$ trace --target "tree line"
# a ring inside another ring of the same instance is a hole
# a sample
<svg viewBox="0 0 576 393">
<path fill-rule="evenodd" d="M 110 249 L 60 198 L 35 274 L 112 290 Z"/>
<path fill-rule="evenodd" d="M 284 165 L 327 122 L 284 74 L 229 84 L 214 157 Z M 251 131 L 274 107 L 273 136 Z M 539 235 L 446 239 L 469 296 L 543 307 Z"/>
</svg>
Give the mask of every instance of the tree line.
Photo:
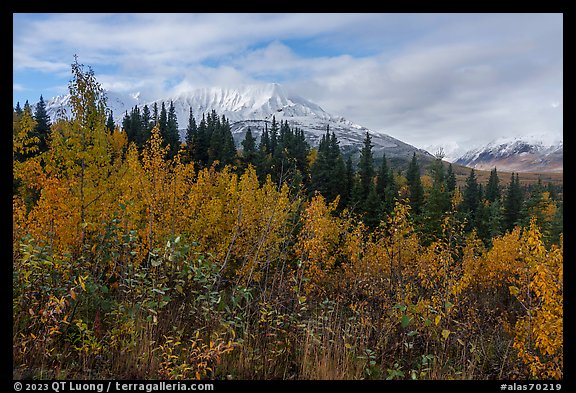
<svg viewBox="0 0 576 393">
<path fill-rule="evenodd" d="M 563 236 L 553 242 L 554 220 L 561 209 L 561 193 L 539 183 L 523 190 L 515 173 L 508 187 L 502 189 L 495 169 L 486 186 L 479 184 L 474 171 L 460 187 L 450 165 L 446 168 L 440 157 L 423 172 L 415 156 L 405 174 L 392 170 L 386 159 L 375 169 L 370 134 L 366 138 L 357 166 L 340 154 L 336 136 L 327 128 L 317 149 L 307 146 L 303 132 L 283 122 L 265 128 L 258 144 L 248 131 L 240 149 L 221 157 L 229 127 L 225 118 L 212 113 L 205 115 L 205 126 L 189 127 L 189 137 L 172 158 L 158 121 L 140 146 L 119 127 L 109 128 L 105 96 L 92 71 L 74 62 L 70 85 L 72 117 L 55 120 L 46 133 L 37 128 L 41 116 L 28 105 L 13 114 L 13 377 L 53 379 L 115 378 L 144 379 L 557 379 L 563 378 Z"/>
<path fill-rule="evenodd" d="M 302 129 L 290 126 L 288 121 L 277 122 L 273 115 L 269 129 L 267 121 L 258 141 L 249 126 L 238 150 L 235 144 L 229 120 L 215 111 L 203 113 L 201 121 L 197 124 L 191 107 L 184 140 L 180 140 L 174 104 L 171 100 L 167 110 L 165 103 L 154 103 L 151 110 L 145 104 L 141 111 L 138 106 L 125 113 L 120 130 L 114 123 L 112 111 L 108 111 L 106 128 L 111 135 L 115 131 L 125 133 L 128 144 L 134 143 L 140 153 L 150 137 L 152 129 L 157 125 L 162 141 L 162 146 L 167 148 L 166 159 L 172 159 L 180 152 L 182 162 L 193 162 L 197 169 L 214 167 L 220 170 L 229 165 L 239 174 L 250 166 L 254 167 L 262 184 L 269 175 L 276 184 L 288 183 L 292 190 L 297 190 L 310 197 L 318 193 L 331 202 L 338 198 L 337 213 L 347 209 L 361 216 L 366 225 L 373 229 L 389 216 L 398 200 L 408 201 L 415 224 L 425 244 L 439 236 L 442 221 L 450 212 L 454 202 L 458 205 L 458 219 L 464 223 L 465 232 L 475 231 L 488 246 L 492 238 L 512 230 L 517 224 L 525 228 L 534 215 L 548 243 L 558 242 L 563 226 L 563 204 L 561 198 L 562 188 L 548 183 L 545 187 L 539 179 L 535 185 L 521 186 L 518 173 L 512 173 L 506 186 L 502 185 L 496 168 L 492 169 L 486 185 L 479 183 L 475 171 L 471 169 L 463 187 L 457 185 L 451 162 L 446 166 L 442 154 L 438 154 L 432 164 L 423 172 L 415 152 L 405 173 L 394 171 L 383 152 L 380 168 L 376 168 L 370 133 L 366 133 L 357 165 L 353 163 L 351 155 L 344 159 L 337 136 L 327 126 L 317 148 L 311 148 Z M 25 112 L 36 124 L 22 138 L 30 140 L 37 138 L 38 144 L 34 152 L 18 153 L 14 158 L 20 161 L 47 150 L 51 127 L 43 96 L 33 110 L 27 100 L 22 110 L 18 102 L 14 110 L 15 123 L 21 120 Z"/>
</svg>

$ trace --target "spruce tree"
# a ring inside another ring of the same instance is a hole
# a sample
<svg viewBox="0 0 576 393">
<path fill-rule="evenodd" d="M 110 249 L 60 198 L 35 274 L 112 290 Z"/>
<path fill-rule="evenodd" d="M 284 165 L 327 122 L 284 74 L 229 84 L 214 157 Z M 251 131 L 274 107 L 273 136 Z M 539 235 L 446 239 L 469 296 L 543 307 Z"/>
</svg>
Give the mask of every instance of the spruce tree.
<svg viewBox="0 0 576 393">
<path fill-rule="evenodd" d="M 450 194 L 452 196 L 456 188 L 456 179 L 455 174 L 453 171 L 452 164 L 450 163 L 447 170 L 446 179 L 446 184 L 447 190 Z"/>
<path fill-rule="evenodd" d="M 242 152 L 242 157 L 243 167 L 246 168 L 250 165 L 256 166 L 257 158 L 256 141 L 252 134 L 250 127 L 248 127 L 245 137 L 241 144 L 243 149 Z"/>
<path fill-rule="evenodd" d="M 160 135 L 162 138 L 163 142 L 163 146 L 166 146 L 168 137 L 167 138 L 168 122 L 167 111 L 164 102 L 162 102 L 161 107 L 159 118 L 158 120 Z"/>
<path fill-rule="evenodd" d="M 159 124 L 160 120 L 158 108 L 158 106 L 156 102 L 154 102 L 153 107 L 152 114 L 152 118 L 153 126 L 157 124 Z"/>
<path fill-rule="evenodd" d="M 331 167 L 329 183 L 329 194 L 332 199 L 339 195 L 345 194 L 346 180 L 346 167 L 340 150 L 339 143 L 333 131 L 329 141 L 328 158 L 328 165 Z M 344 207 L 341 202 L 338 207 Z"/>
<path fill-rule="evenodd" d="M 232 133 L 230 124 L 227 118 L 222 114 L 221 127 L 220 131 L 222 140 L 222 148 L 221 153 L 220 160 L 223 166 L 233 164 L 235 158 L 237 153 Z"/>
<path fill-rule="evenodd" d="M 512 173 L 506 196 L 504 203 L 504 211 L 503 215 L 504 227 L 506 231 L 512 230 L 519 222 L 523 199 L 523 193 L 519 183 L 519 178 L 517 172 L 516 175 Z"/>
<path fill-rule="evenodd" d="M 144 141 L 148 140 L 150 136 L 152 127 L 154 126 L 154 124 L 150 110 L 147 105 L 144 105 L 144 106 L 142 110 L 142 121 L 143 129 Z"/>
<path fill-rule="evenodd" d="M 424 191 L 420 175 L 420 170 L 418 162 L 415 153 L 413 153 L 413 156 L 406 173 L 406 177 L 409 191 L 410 206 L 414 215 L 418 215 L 422 212 L 422 208 L 424 203 Z"/>
<path fill-rule="evenodd" d="M 270 153 L 273 154 L 275 153 L 278 141 L 278 125 L 276 121 L 275 116 L 273 116 L 270 131 L 269 129 L 270 145 Z"/>
<path fill-rule="evenodd" d="M 444 170 L 444 166 L 442 160 L 443 156 L 441 155 L 436 157 L 430 168 L 430 173 L 432 180 L 432 186 L 423 208 L 426 218 L 423 223 L 424 227 L 424 233 L 428 236 L 428 240 L 432 240 L 441 236 L 442 232 L 442 223 L 445 216 L 450 210 L 451 206 L 451 196 L 448 190 L 447 183 L 447 178 Z"/>
<path fill-rule="evenodd" d="M 208 166 L 208 160 L 209 162 L 208 153 L 209 144 L 207 124 L 204 113 L 198 126 L 197 131 L 197 142 L 193 148 L 193 154 L 194 160 L 198 162 L 200 167 L 204 168 Z"/>
<path fill-rule="evenodd" d="M 48 150 L 48 140 L 50 132 L 51 124 L 50 118 L 46 110 L 46 106 L 42 94 L 38 103 L 36 106 L 34 113 L 34 120 L 36 121 L 36 125 L 32 134 L 40 139 L 38 144 L 39 152 L 43 152 Z"/>
<path fill-rule="evenodd" d="M 20 105 L 19 101 L 18 101 L 15 108 L 14 109 L 14 110 L 18 116 L 22 115 L 23 111 Z"/>
<path fill-rule="evenodd" d="M 140 151 L 144 147 L 145 137 L 144 139 L 143 126 L 140 111 L 138 107 L 139 106 L 135 106 L 132 111 L 130 117 L 130 131 L 133 139 L 128 139 L 134 141 Z"/>
<path fill-rule="evenodd" d="M 354 170 L 352 160 L 350 156 L 349 156 L 346 162 L 346 166 L 345 171 L 346 171 L 345 180 L 345 187 L 344 192 L 342 196 L 342 204 L 345 208 L 350 205 L 352 198 L 352 191 L 354 187 Z"/>
<path fill-rule="evenodd" d="M 319 145 L 318 144 L 317 156 L 310 169 L 311 180 L 310 191 L 312 192 L 317 191 L 325 197 L 329 201 L 333 200 L 330 191 L 330 182 L 331 170 L 329 161 L 330 151 L 330 137 L 328 129 L 326 133 L 322 135 Z"/>
<path fill-rule="evenodd" d="M 192 161 L 195 159 L 194 152 L 194 147 L 198 142 L 198 131 L 195 119 L 193 115 L 192 107 L 190 107 L 189 112 L 189 121 L 187 126 L 185 139 L 186 143 L 186 151 L 188 159 Z"/>
<path fill-rule="evenodd" d="M 208 158 L 208 162 L 211 166 L 215 161 L 219 162 L 218 166 L 220 169 L 222 162 L 222 151 L 224 143 L 224 140 L 221 128 L 222 126 L 219 118 L 214 110 L 207 116 L 207 136 L 209 137 Z"/>
<path fill-rule="evenodd" d="M 172 100 L 170 104 L 167 117 L 166 130 L 166 144 L 170 145 L 170 149 L 168 153 L 168 158 L 173 158 L 177 153 L 180 147 L 180 138 L 178 128 L 178 123 L 174 105 Z"/>
<path fill-rule="evenodd" d="M 377 227 L 381 220 L 382 214 L 382 202 L 376 190 L 374 183 L 373 182 L 370 186 L 369 192 L 363 205 L 364 214 L 363 215 L 363 221 L 369 228 L 374 229 Z"/>
<path fill-rule="evenodd" d="M 115 123 L 113 117 L 113 113 L 110 109 L 106 124 L 106 127 L 111 134 L 114 131 L 115 127 Z"/>
<path fill-rule="evenodd" d="M 361 192 L 360 197 L 363 202 L 366 199 L 370 191 L 370 187 L 373 182 L 374 174 L 374 169 L 372 149 L 371 138 L 367 131 L 360 154 L 360 158 L 358 166 L 358 172 L 360 179 Z"/>
<path fill-rule="evenodd" d="M 467 228 L 470 231 L 475 223 L 476 215 L 479 206 L 481 202 L 480 191 L 475 172 L 472 168 L 470 174 L 466 180 L 465 186 L 463 192 L 463 198 L 461 206 L 461 210 L 465 215 L 468 219 Z"/>
<path fill-rule="evenodd" d="M 499 184 L 499 180 L 496 168 L 492 168 L 489 179 L 486 187 L 485 198 L 488 202 L 500 201 L 501 193 Z"/>
</svg>

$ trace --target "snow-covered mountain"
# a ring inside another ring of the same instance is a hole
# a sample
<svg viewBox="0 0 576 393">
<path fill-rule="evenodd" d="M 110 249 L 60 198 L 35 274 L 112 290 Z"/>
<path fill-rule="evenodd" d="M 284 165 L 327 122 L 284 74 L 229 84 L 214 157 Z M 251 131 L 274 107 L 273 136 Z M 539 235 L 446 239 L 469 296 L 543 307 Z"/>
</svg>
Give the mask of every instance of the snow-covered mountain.
<svg viewBox="0 0 576 393">
<path fill-rule="evenodd" d="M 540 139 L 532 137 L 515 137 L 513 138 L 500 138 L 491 142 L 484 146 L 469 151 L 456 160 L 455 163 L 477 169 L 486 170 L 490 170 L 495 167 L 499 170 L 510 172 L 563 172 L 563 141 L 551 141 L 545 142 Z"/>
<path fill-rule="evenodd" d="M 241 142 L 249 126 L 254 135 L 259 137 L 267 122 L 269 127 L 273 117 L 279 122 L 284 119 L 292 126 L 301 128 L 312 145 L 317 145 L 327 126 L 336 134 L 343 152 L 357 155 L 364 139 L 366 131 L 370 133 L 374 147 L 374 157 L 379 158 L 384 150 L 388 159 L 404 161 L 410 159 L 414 151 L 423 161 L 429 161 L 433 158 L 428 152 L 405 143 L 382 132 L 365 128 L 342 117 L 328 113 L 318 105 L 300 96 L 286 94 L 281 85 L 274 83 L 257 85 L 248 85 L 238 88 L 201 88 L 188 91 L 172 97 L 168 97 L 152 101 L 143 101 L 138 94 L 120 94 L 108 91 L 107 96 L 108 107 L 112 110 L 115 122 L 120 125 L 125 113 L 137 105 L 141 109 L 145 104 L 150 108 L 157 102 L 159 109 L 163 101 L 168 109 L 171 100 L 174 104 L 182 139 L 188 122 L 191 108 L 197 123 L 201 120 L 203 114 L 213 110 L 229 119 L 236 142 Z M 46 101 L 48 115 L 55 119 L 59 110 L 65 109 L 70 115 L 69 96 L 58 96 Z"/>
</svg>

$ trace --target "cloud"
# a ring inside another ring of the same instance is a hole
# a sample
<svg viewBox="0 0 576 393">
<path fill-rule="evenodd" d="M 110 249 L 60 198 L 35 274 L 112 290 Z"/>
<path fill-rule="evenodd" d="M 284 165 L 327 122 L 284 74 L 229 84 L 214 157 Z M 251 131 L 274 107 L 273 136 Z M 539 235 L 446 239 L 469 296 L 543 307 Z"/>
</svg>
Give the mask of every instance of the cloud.
<svg viewBox="0 0 576 393">
<path fill-rule="evenodd" d="M 27 89 L 21 84 L 17 83 L 13 83 L 13 90 L 19 92 L 24 91 Z"/>
<path fill-rule="evenodd" d="M 551 103 L 562 102 L 563 56 L 563 22 L 560 14 L 193 14 L 48 14 L 33 18 L 15 13 L 13 50 L 15 75 L 34 71 L 68 78 L 72 55 L 78 53 L 80 62 L 93 66 L 99 80 L 105 88 L 121 92 L 141 92 L 143 97 L 155 98 L 207 86 L 233 86 L 261 81 L 283 83 L 288 90 L 318 103 L 326 110 L 373 129 L 384 132 L 420 147 L 442 144 L 454 151 L 508 133 L 537 132 L 562 133 L 562 106 L 554 108 Z M 24 80 L 15 80 L 15 85 L 29 86 Z"/>
</svg>

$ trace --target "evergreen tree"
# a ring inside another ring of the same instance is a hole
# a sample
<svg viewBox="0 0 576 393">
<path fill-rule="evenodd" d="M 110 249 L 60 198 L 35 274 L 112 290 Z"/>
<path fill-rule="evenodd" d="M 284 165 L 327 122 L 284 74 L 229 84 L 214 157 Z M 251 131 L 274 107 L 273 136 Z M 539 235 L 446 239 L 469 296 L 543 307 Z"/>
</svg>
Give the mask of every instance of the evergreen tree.
<svg viewBox="0 0 576 393">
<path fill-rule="evenodd" d="M 142 122 L 144 134 L 144 141 L 148 140 L 150 136 L 150 132 L 154 124 L 150 110 L 147 105 L 144 105 L 142 112 Z"/>
<path fill-rule="evenodd" d="M 489 204 L 489 208 L 488 237 L 489 241 L 485 242 L 489 245 L 494 237 L 498 236 L 502 234 L 502 225 L 503 219 L 501 205 L 500 201 L 498 199 Z"/>
<path fill-rule="evenodd" d="M 420 170 L 418 162 L 415 153 L 413 153 L 413 156 L 407 170 L 406 177 L 409 190 L 410 200 L 410 204 L 412 211 L 414 215 L 418 215 L 422 212 L 422 208 L 424 203 L 424 191 L 420 175 Z"/>
<path fill-rule="evenodd" d="M 362 201 L 366 200 L 367 196 L 370 191 L 370 187 L 373 182 L 374 175 L 374 171 L 372 150 L 371 137 L 367 131 L 360 154 L 360 158 L 358 166 L 358 172 L 360 179 L 361 192 L 360 197 Z"/>
<path fill-rule="evenodd" d="M 222 166 L 234 164 L 233 163 L 237 153 L 229 121 L 223 114 L 222 119 L 220 125 L 220 132 L 222 140 L 222 148 L 221 152 L 220 159 Z"/>
<path fill-rule="evenodd" d="M 174 105 L 172 100 L 170 104 L 167 117 L 166 130 L 166 142 L 170 147 L 168 154 L 168 158 L 172 158 L 177 154 L 180 147 L 180 138 L 178 128 L 178 123 Z"/>
<path fill-rule="evenodd" d="M 558 193 L 556 187 L 551 183 L 553 182 L 548 182 L 546 187 L 546 191 L 548 192 L 551 199 L 557 201 L 558 199 Z"/>
<path fill-rule="evenodd" d="M 271 127 L 269 132 L 270 142 L 270 153 L 273 154 L 276 150 L 277 145 L 278 141 L 278 125 L 275 119 L 275 116 L 273 116 Z"/>
<path fill-rule="evenodd" d="M 438 155 L 430 167 L 430 173 L 432 180 L 432 186 L 423 208 L 426 218 L 423 223 L 424 227 L 423 230 L 429 241 L 440 237 L 442 233 L 442 223 L 445 216 L 451 210 L 451 196 L 448 190 L 447 184 L 447 180 L 442 159 L 444 155 Z"/>
<path fill-rule="evenodd" d="M 372 183 L 368 194 L 364 203 L 364 209 L 363 221 L 369 228 L 374 229 L 377 227 L 381 220 L 382 214 L 382 202 L 376 190 L 374 183 Z"/>
<path fill-rule="evenodd" d="M 339 143 L 334 132 L 332 132 L 329 143 L 328 160 L 331 167 L 330 181 L 329 185 L 330 193 L 334 198 L 338 195 L 342 195 L 345 191 L 346 181 L 346 167 L 340 150 Z M 340 204 L 341 208 L 344 205 Z"/>
<path fill-rule="evenodd" d="M 331 195 L 330 184 L 331 169 L 329 160 L 330 154 L 330 136 L 328 128 L 326 134 L 323 134 L 319 143 L 317 152 L 317 156 L 310 169 L 311 181 L 311 192 L 317 191 L 325 197 L 327 201 L 333 200 L 334 195 Z"/>
<path fill-rule="evenodd" d="M 208 129 L 205 114 L 203 114 L 202 118 L 198 126 L 197 131 L 197 142 L 193 146 L 193 156 L 195 161 L 200 164 L 198 166 L 203 168 L 209 165 L 208 163 L 209 159 L 208 154 L 209 143 L 208 134 Z"/>
<path fill-rule="evenodd" d="M 36 127 L 34 128 L 33 135 L 39 138 L 38 148 L 39 146 L 39 152 L 43 152 L 48 150 L 48 140 L 50 132 L 51 123 L 50 118 L 46 110 L 46 106 L 42 94 L 38 103 L 36 106 L 34 113 L 34 119 L 36 122 Z"/>
<path fill-rule="evenodd" d="M 20 104 L 19 101 L 18 101 L 14 110 L 18 116 L 22 115 L 23 111 L 21 107 L 20 108 Z"/>
<path fill-rule="evenodd" d="M 346 162 L 346 166 L 345 171 L 346 171 L 345 180 L 345 185 L 344 192 L 342 196 L 342 205 L 345 207 L 350 206 L 352 198 L 352 193 L 354 186 L 354 170 L 352 160 L 350 156 L 349 156 Z"/>
<path fill-rule="evenodd" d="M 158 123 L 159 127 L 160 135 L 162 138 L 163 142 L 163 146 L 166 146 L 167 141 L 168 137 L 167 133 L 168 127 L 168 122 L 167 111 L 164 102 L 162 102 L 161 107 Z"/>
<path fill-rule="evenodd" d="M 113 113 L 110 109 L 106 124 L 106 127 L 111 134 L 114 131 L 115 127 L 115 123 L 113 117 Z"/>
<path fill-rule="evenodd" d="M 130 142 L 134 141 L 134 137 L 131 130 L 131 120 L 128 111 L 126 111 L 124 116 L 122 120 L 122 128 L 126 135 L 128 140 L 128 142 Z"/>
<path fill-rule="evenodd" d="M 250 165 L 257 166 L 257 158 L 256 141 L 252 134 L 250 127 L 248 127 L 245 137 L 241 144 L 243 149 L 242 152 L 242 157 L 243 167 L 246 168 Z"/>
<path fill-rule="evenodd" d="M 189 114 L 189 121 L 187 126 L 185 139 L 186 143 L 186 150 L 188 159 L 192 161 L 196 158 L 194 152 L 195 146 L 198 142 L 198 130 L 195 119 L 193 115 L 192 107 L 190 107 Z"/>
<path fill-rule="evenodd" d="M 489 201 L 489 202 L 500 201 L 501 193 L 499 184 L 499 180 L 496 168 L 492 168 L 489 179 L 486 188 L 486 192 L 485 199 Z"/>
<path fill-rule="evenodd" d="M 153 105 L 152 118 L 153 126 L 158 124 L 159 126 L 160 119 L 159 115 L 158 106 L 156 102 L 155 101 Z"/>
<path fill-rule="evenodd" d="M 476 214 L 481 201 L 480 190 L 474 170 L 472 168 L 470 174 L 466 180 L 465 186 L 463 192 L 463 198 L 461 206 L 461 210 L 465 215 L 468 219 L 467 226 L 467 230 L 471 230 L 476 222 Z"/>
<path fill-rule="evenodd" d="M 393 211 L 395 200 L 397 196 L 397 186 L 395 183 L 394 174 L 392 170 L 389 166 L 385 154 L 383 154 L 381 167 L 379 169 L 377 176 L 376 190 L 383 203 L 382 209 L 383 213 L 389 214 Z"/>
<path fill-rule="evenodd" d="M 504 215 L 503 219 L 504 223 L 504 230 L 508 231 L 513 229 L 519 222 L 523 199 L 523 194 L 519 182 L 518 174 L 516 172 L 516 177 L 512 172 L 510 182 L 508 188 L 506 198 L 504 202 Z"/>
<path fill-rule="evenodd" d="M 216 161 L 220 162 L 218 166 L 220 169 L 222 162 L 222 151 L 224 143 L 224 140 L 221 128 L 220 118 L 219 118 L 214 110 L 207 116 L 207 134 L 209 138 L 208 159 L 210 166 Z"/>
<path fill-rule="evenodd" d="M 382 163 L 379 169 L 377 176 L 376 191 L 381 199 L 385 201 L 385 195 L 386 187 L 389 185 L 390 179 L 392 175 L 389 169 L 385 153 L 383 153 L 382 159 Z"/>
<path fill-rule="evenodd" d="M 266 153 L 266 154 L 270 153 L 270 141 L 269 134 L 266 122 L 265 124 L 265 128 L 261 136 L 259 146 L 259 150 Z"/>
<path fill-rule="evenodd" d="M 271 161 L 270 144 L 269 132 L 268 131 L 267 125 L 265 122 L 265 127 L 261 134 L 260 141 L 258 146 L 257 169 L 257 173 L 260 181 L 263 182 L 265 181 L 268 174 L 270 174 Z"/>
<path fill-rule="evenodd" d="M 130 117 L 130 130 L 131 138 L 128 134 L 128 141 L 134 141 L 139 150 L 143 148 L 145 140 L 141 115 L 138 106 L 135 106 L 132 111 Z"/>
<path fill-rule="evenodd" d="M 447 190 L 450 194 L 452 196 L 456 188 L 456 179 L 455 174 L 453 171 L 452 164 L 450 163 L 447 170 L 446 180 L 446 184 Z"/>
</svg>

